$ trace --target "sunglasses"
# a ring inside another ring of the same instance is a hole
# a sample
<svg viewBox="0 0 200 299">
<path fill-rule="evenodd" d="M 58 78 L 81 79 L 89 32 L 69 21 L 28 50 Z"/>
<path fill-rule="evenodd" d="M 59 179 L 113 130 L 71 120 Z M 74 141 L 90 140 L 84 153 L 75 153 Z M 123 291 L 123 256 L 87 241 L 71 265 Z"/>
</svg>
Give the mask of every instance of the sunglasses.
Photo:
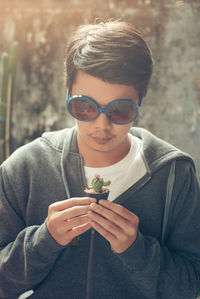
<svg viewBox="0 0 200 299">
<path fill-rule="evenodd" d="M 139 108 L 137 104 L 131 100 L 127 99 L 119 99 L 112 101 L 105 107 L 101 108 L 97 102 L 93 99 L 87 96 L 83 95 L 75 95 L 69 98 L 69 88 L 67 91 L 67 100 L 66 98 L 68 112 L 76 119 L 82 121 L 86 121 L 86 122 L 94 120 L 98 117 L 100 113 L 104 113 L 109 121 L 115 124 L 122 125 L 128 124 L 135 121 L 139 115 Z"/>
</svg>

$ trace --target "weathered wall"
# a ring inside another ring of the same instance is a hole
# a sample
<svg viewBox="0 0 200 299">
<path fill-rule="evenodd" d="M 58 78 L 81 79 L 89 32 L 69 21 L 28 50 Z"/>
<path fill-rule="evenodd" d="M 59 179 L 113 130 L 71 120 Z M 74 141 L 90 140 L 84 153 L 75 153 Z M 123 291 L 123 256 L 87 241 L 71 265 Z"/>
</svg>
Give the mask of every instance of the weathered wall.
<svg viewBox="0 0 200 299">
<path fill-rule="evenodd" d="M 12 42 L 17 39 L 20 44 L 20 57 L 18 67 L 18 74 L 15 100 L 13 110 L 13 126 L 12 135 L 16 146 L 29 142 L 47 130 L 55 130 L 68 126 L 72 126 L 73 122 L 66 113 L 65 102 L 64 61 L 65 45 L 73 29 L 79 24 L 91 22 L 97 17 L 102 18 L 119 18 L 135 24 L 145 35 L 152 49 L 155 62 L 154 72 L 148 94 L 144 100 L 141 116 L 136 125 L 148 128 L 154 133 L 172 143 L 193 156 L 196 162 L 199 179 L 200 177 L 200 61 L 200 0 L 181 1 L 169 0 L 126 0 L 122 1 L 112 0 L 108 1 L 96 0 L 67 0 L 39 0 L 0 0 L 0 54 L 4 51 L 9 51 Z"/>
</svg>

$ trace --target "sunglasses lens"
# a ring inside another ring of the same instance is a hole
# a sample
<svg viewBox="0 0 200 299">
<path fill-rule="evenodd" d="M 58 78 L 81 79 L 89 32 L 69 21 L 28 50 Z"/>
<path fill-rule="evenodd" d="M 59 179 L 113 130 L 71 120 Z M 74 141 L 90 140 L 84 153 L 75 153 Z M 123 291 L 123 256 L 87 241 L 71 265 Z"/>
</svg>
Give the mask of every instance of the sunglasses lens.
<svg viewBox="0 0 200 299">
<path fill-rule="evenodd" d="M 78 98 L 73 98 L 69 103 L 68 110 L 69 108 L 69 111 L 72 115 L 74 117 L 77 119 L 85 121 L 93 119 L 97 114 L 98 112 L 96 105 L 92 101 L 88 99 L 83 97 L 80 98 L 76 97 Z"/>
<path fill-rule="evenodd" d="M 127 123 L 133 121 L 137 118 L 138 112 L 138 110 L 136 106 L 133 102 L 127 101 L 117 101 L 119 102 L 114 102 L 109 108 L 107 112 L 108 116 L 110 120 L 119 124 L 122 124 Z"/>
</svg>

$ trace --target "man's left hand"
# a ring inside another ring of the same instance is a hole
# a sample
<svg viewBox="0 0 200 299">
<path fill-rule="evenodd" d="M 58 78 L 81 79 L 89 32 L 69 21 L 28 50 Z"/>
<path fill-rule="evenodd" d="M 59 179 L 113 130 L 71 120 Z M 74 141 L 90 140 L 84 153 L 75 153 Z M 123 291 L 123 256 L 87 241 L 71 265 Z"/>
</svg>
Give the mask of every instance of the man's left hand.
<svg viewBox="0 0 200 299">
<path fill-rule="evenodd" d="M 137 237 L 138 229 L 139 219 L 136 215 L 120 205 L 110 202 L 106 200 L 100 200 L 98 204 L 94 203 L 90 204 L 90 209 L 87 216 L 91 219 L 91 224 L 94 229 L 98 232 L 105 238 L 107 239 L 111 246 L 114 251 L 119 254 L 127 250 L 135 241 Z"/>
</svg>

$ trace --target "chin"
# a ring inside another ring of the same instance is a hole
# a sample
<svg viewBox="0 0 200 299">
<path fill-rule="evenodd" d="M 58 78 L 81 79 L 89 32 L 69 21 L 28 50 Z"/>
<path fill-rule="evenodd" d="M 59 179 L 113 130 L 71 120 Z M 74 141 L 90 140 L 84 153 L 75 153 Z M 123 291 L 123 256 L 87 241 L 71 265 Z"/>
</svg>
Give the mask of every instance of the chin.
<svg viewBox="0 0 200 299">
<path fill-rule="evenodd" d="M 115 147 L 116 149 L 116 147 L 110 145 L 100 144 L 96 145 L 92 144 L 94 145 L 89 145 L 91 150 L 95 151 L 96 152 L 108 152 L 112 151 Z"/>
</svg>

